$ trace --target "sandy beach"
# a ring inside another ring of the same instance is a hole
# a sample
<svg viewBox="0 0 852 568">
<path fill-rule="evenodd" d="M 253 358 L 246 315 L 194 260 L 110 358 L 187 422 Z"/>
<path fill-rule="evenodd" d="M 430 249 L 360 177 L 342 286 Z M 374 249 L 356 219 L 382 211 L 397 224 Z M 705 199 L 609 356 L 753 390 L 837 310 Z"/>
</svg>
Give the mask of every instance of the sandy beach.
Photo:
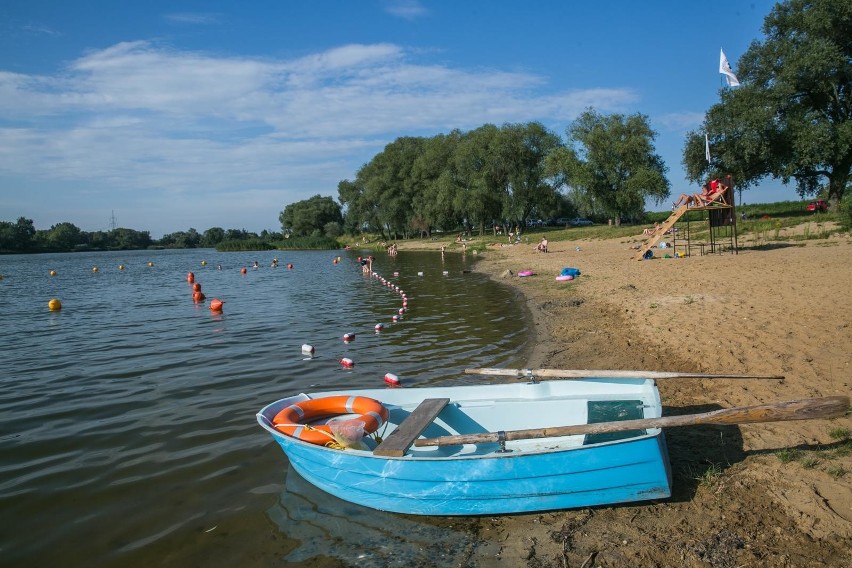
<svg viewBox="0 0 852 568">
<path fill-rule="evenodd" d="M 536 346 L 526 367 L 573 369 L 633 369 L 768 375 L 784 375 L 786 379 L 672 379 L 659 381 L 665 415 L 686 414 L 731 407 L 850 393 L 852 362 L 852 310 L 848 304 L 852 269 L 852 239 L 847 234 L 819 240 L 783 241 L 759 248 L 680 259 L 630 260 L 641 237 L 550 243 L 549 253 L 536 252 L 532 244 L 505 245 L 487 237 L 476 268 L 523 291 L 533 320 Z M 852 417 L 838 419 L 727 426 L 673 428 L 666 431 L 673 474 L 673 496 L 668 500 L 608 507 L 479 519 L 478 530 L 488 542 L 472 552 L 470 566 L 688 566 L 722 568 L 741 566 L 852 566 Z M 554 281 L 563 267 L 577 267 L 583 274 L 571 283 Z M 400 244 L 401 250 L 436 246 L 414 242 Z M 521 270 L 534 270 L 535 276 L 518 278 Z"/>
</svg>

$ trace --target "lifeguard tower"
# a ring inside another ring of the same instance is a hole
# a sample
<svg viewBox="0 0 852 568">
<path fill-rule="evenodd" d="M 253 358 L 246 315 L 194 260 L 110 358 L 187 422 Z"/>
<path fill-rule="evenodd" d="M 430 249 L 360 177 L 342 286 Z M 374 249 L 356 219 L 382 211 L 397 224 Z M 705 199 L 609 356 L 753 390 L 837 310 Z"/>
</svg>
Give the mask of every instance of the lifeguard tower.
<svg viewBox="0 0 852 568">
<path fill-rule="evenodd" d="M 691 256 L 696 248 L 701 255 L 729 250 L 734 254 L 738 254 L 736 219 L 732 178 L 728 175 L 719 180 L 728 187 L 724 192 L 715 193 L 704 205 L 690 207 L 689 204 L 682 205 L 673 211 L 669 218 L 656 229 L 639 249 L 634 257 L 635 260 L 643 260 L 648 252 L 667 236 L 666 242 L 671 241 L 672 252 L 680 253 L 685 256 Z M 704 230 L 705 226 L 709 229 L 707 239 L 693 239 L 695 232 Z"/>
</svg>

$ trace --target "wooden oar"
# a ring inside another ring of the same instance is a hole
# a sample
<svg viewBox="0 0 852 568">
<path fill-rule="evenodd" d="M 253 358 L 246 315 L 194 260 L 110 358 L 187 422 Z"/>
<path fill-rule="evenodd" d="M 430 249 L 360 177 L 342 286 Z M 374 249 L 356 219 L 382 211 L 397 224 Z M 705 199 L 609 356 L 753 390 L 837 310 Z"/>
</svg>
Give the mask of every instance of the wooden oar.
<svg viewBox="0 0 852 568">
<path fill-rule="evenodd" d="M 606 370 L 571 370 L 549 369 L 510 369 L 488 368 L 470 368 L 463 371 L 467 374 L 475 374 L 520 377 L 531 376 L 539 378 L 555 378 L 572 379 L 595 378 L 630 378 L 653 379 L 684 378 L 707 379 L 769 379 L 784 380 L 784 375 L 752 375 L 730 374 L 713 374 L 663 371 Z"/>
<path fill-rule="evenodd" d="M 813 399 L 798 400 L 744 407 L 724 409 L 698 414 L 617 421 L 554 427 L 474 434 L 445 436 L 434 438 L 416 440 L 414 445 L 419 447 L 487 443 L 514 440 L 605 433 L 632 430 L 699 425 L 727 425 L 779 421 L 834 418 L 842 416 L 849 410 L 850 400 L 846 395 Z"/>
</svg>

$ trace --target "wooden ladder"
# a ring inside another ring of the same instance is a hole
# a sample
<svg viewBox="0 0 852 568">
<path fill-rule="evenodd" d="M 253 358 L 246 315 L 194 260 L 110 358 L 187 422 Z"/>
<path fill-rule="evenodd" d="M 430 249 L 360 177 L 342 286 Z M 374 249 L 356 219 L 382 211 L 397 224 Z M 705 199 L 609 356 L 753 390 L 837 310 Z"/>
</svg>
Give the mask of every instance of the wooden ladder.
<svg viewBox="0 0 852 568">
<path fill-rule="evenodd" d="M 658 227 L 655 231 L 640 248 L 634 257 L 634 260 L 643 260 L 645 254 L 660 241 L 667 231 L 670 230 L 679 219 L 688 209 L 688 204 L 684 204 L 674 210 L 666 221 Z"/>
</svg>

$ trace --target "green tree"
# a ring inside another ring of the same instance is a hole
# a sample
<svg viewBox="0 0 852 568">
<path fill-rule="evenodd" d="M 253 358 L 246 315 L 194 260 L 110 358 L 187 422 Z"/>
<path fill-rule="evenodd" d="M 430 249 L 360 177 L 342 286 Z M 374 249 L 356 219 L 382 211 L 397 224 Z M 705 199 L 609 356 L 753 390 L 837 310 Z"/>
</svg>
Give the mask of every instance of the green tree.
<svg viewBox="0 0 852 568">
<path fill-rule="evenodd" d="M 585 213 L 603 215 L 614 219 L 617 225 L 623 217 L 637 217 L 643 213 L 646 198 L 653 198 L 658 204 L 670 194 L 670 185 L 665 176 L 667 169 L 661 157 L 655 153 L 653 141 L 657 134 L 650 128 L 646 115 L 638 114 L 626 116 L 620 114 L 602 115 L 588 108 L 567 129 L 566 147 L 557 149 L 548 156 L 548 173 L 566 184 L 570 189 L 574 200 Z"/>
<path fill-rule="evenodd" d="M 324 236 L 327 232 L 327 224 L 334 223 L 341 225 L 343 220 L 340 206 L 331 197 L 316 195 L 308 199 L 300 201 L 286 206 L 279 216 L 283 233 L 291 233 L 295 236 Z"/>
<path fill-rule="evenodd" d="M 153 242 L 148 231 L 140 231 L 124 228 L 116 228 L 108 232 L 109 245 L 111 248 L 124 249 L 144 249 L 151 245 Z"/>
<path fill-rule="evenodd" d="M 456 183 L 457 175 L 453 162 L 453 157 L 462 138 L 462 133 L 458 130 L 453 130 L 450 134 L 435 136 L 424 141 L 420 153 L 415 158 L 411 169 L 412 203 L 412 211 L 409 222 L 411 230 L 418 232 L 422 235 L 431 236 L 432 229 L 437 226 L 455 228 L 458 224 L 459 220 L 453 209 L 454 195 L 458 188 Z"/>
<path fill-rule="evenodd" d="M 794 179 L 800 196 L 814 195 L 827 187 L 827 196 L 834 207 L 842 199 L 852 172 L 852 3 L 833 0 L 789 0 L 776 5 L 763 22 L 765 41 L 752 43 L 739 62 L 736 74 L 742 86 L 721 91 L 721 101 L 707 111 L 702 129 L 688 134 L 684 152 L 683 163 L 691 180 L 697 181 L 707 174 L 731 173 L 739 189 L 744 189 L 770 176 L 787 183 Z M 705 162 L 704 133 L 708 135 L 711 145 L 711 164 Z"/>
<path fill-rule="evenodd" d="M 223 228 L 219 227 L 213 227 L 203 231 L 201 239 L 201 246 L 208 248 L 216 248 L 214 247 L 225 239 L 225 232 Z"/>
<path fill-rule="evenodd" d="M 458 217 L 470 226 L 478 225 L 482 234 L 485 226 L 493 222 L 506 220 L 503 215 L 503 193 L 508 183 L 508 176 L 504 162 L 499 153 L 499 141 L 500 129 L 492 124 L 486 124 L 464 135 L 455 153 L 453 165 L 455 173 L 453 183 L 457 190 L 453 192 L 453 207 Z"/>
<path fill-rule="evenodd" d="M 546 210 L 552 209 L 556 203 L 556 189 L 548 183 L 545 164 L 547 156 L 561 146 L 560 138 L 549 131 L 540 123 L 532 122 L 525 124 L 515 124 L 505 125 L 496 139 L 497 145 L 493 153 L 502 162 L 501 166 L 506 175 L 503 189 L 503 218 L 512 220 L 521 227 L 534 211 L 541 215 Z"/>
<path fill-rule="evenodd" d="M 63 222 L 53 226 L 46 233 L 46 244 L 50 249 L 58 251 L 66 251 L 73 250 L 77 245 L 86 243 L 86 237 L 78 227 L 71 223 Z"/>
</svg>

